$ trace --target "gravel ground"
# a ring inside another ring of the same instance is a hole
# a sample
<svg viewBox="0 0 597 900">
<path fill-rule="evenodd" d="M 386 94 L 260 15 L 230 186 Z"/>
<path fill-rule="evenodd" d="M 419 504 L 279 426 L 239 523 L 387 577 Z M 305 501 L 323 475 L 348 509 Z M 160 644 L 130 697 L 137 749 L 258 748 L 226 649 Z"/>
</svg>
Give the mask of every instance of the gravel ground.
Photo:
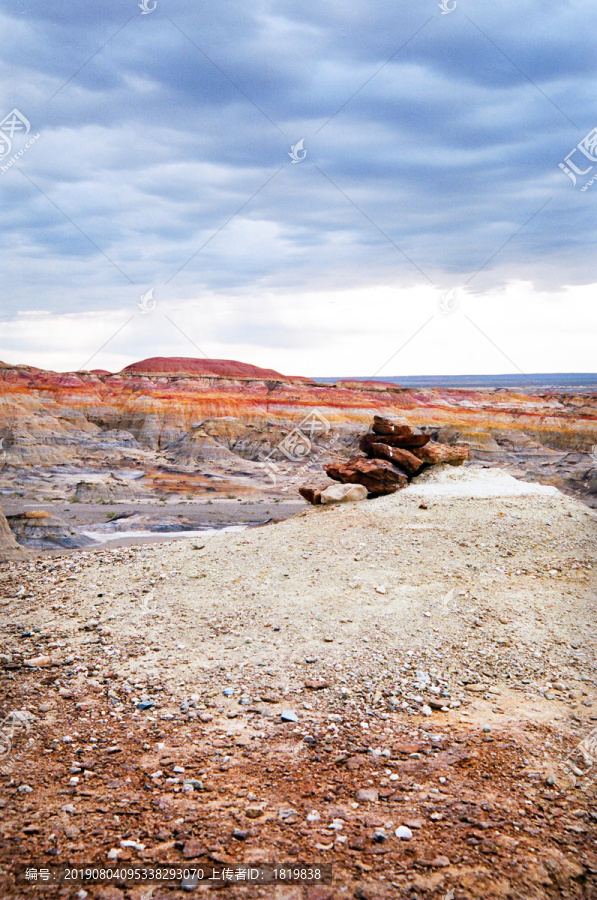
<svg viewBox="0 0 597 900">
<path fill-rule="evenodd" d="M 90 552 L 5 566 L 0 570 L 0 601 L 3 609 L 2 708 L 31 714 L 3 725 L 5 753 L 0 766 L 2 788 L 2 897 L 78 897 L 81 886 L 42 887 L 15 876 L 14 859 L 31 866 L 106 865 L 111 857 L 131 864 L 333 863 L 333 885 L 324 887 L 234 885 L 224 888 L 226 897 L 391 900 L 410 898 L 548 898 L 597 897 L 596 796 L 595 772 L 563 764 L 569 753 L 579 766 L 578 745 L 597 725 L 595 694 L 595 513 L 552 489 L 518 483 L 497 470 L 435 470 L 397 495 L 357 504 L 306 509 L 287 522 L 191 542 Z M 149 885 L 85 885 L 88 897 L 140 899 Z M 153 900 L 187 895 L 175 884 L 154 888 Z"/>
</svg>

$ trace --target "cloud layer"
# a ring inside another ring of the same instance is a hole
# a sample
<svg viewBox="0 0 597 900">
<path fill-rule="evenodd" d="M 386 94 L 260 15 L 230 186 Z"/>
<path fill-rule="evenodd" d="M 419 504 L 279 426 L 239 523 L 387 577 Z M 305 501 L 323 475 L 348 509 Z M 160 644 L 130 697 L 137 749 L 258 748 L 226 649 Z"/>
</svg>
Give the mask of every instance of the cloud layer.
<svg viewBox="0 0 597 900">
<path fill-rule="evenodd" d="M 424 301 L 466 282 L 472 318 L 482 319 L 490 297 L 515 288 L 520 301 L 505 329 L 522 348 L 522 369 L 568 368 L 567 354 L 529 354 L 537 318 L 552 322 L 551 312 L 536 316 L 541 302 L 572 303 L 581 335 L 590 327 L 586 285 L 593 283 L 597 185 L 583 194 L 557 166 L 597 122 L 593 42 L 597 9 L 586 0 L 566 4 L 528 0 L 515 6 L 499 1 L 484 8 L 465 0 L 444 16 L 435 1 L 366 3 L 258 2 L 159 0 L 155 11 L 144 16 L 135 1 L 75 6 L 62 0 L 42 4 L 17 0 L 0 14 L 6 35 L 1 80 L 7 115 L 14 106 L 28 118 L 39 140 L 0 176 L 2 249 L 5 264 L 0 358 L 71 369 L 101 346 L 95 322 L 122 323 L 135 312 L 139 295 L 151 286 L 174 321 L 186 322 L 202 310 L 201 329 L 209 355 L 235 356 L 267 366 L 291 349 L 294 373 L 369 374 L 380 340 L 398 346 L 408 338 L 408 323 L 425 321 Z M 362 353 L 355 359 L 352 338 L 340 336 L 355 326 L 355 296 L 363 302 L 362 320 L 379 292 L 396 302 L 362 328 Z M 138 313 L 125 345 L 99 354 L 95 365 L 134 359 L 143 344 Z M 334 369 L 314 363 L 324 346 L 334 347 Z M 388 374 L 427 371 L 405 357 Z M 172 325 L 173 353 L 194 352 Z M 288 151 L 303 138 L 307 156 L 293 165 Z M 337 314 L 313 319 L 312 297 Z M 474 351 L 463 371 L 480 371 L 484 354 Z M 593 366 L 591 355 L 576 357 L 576 370 Z M 14 149 L 22 148 L 25 137 L 14 135 Z M 557 328 L 544 345 L 557 345 Z M 458 346 L 470 345 L 462 331 Z"/>
</svg>

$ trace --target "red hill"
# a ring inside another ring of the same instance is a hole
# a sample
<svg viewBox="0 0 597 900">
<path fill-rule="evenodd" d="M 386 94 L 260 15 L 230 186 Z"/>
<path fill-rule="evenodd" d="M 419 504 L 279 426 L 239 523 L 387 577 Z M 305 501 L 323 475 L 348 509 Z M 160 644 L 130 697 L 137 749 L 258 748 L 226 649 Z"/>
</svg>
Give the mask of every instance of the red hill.
<svg viewBox="0 0 597 900">
<path fill-rule="evenodd" d="M 169 358 L 153 357 L 134 363 L 124 368 L 120 374 L 179 375 L 208 375 L 233 378 L 263 378 L 281 380 L 287 380 L 287 377 L 271 369 L 267 369 L 233 360 L 174 357 Z"/>
</svg>

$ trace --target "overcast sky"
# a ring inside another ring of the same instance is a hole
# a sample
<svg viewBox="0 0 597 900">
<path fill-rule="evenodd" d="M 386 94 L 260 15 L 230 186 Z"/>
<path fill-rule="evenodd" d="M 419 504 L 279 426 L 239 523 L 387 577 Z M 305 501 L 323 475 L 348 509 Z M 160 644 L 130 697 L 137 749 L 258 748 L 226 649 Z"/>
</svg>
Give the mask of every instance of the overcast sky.
<svg viewBox="0 0 597 900">
<path fill-rule="evenodd" d="M 597 171 L 597 154 L 590 140 L 566 162 L 577 183 L 558 166 L 597 125 L 597 93 L 595 89 L 597 6 L 589 0 L 445 1 L 446 13 L 435 0 L 252 0 L 161 0 L 144 14 L 136 0 L 76 4 L 69 0 L 7 0 L 0 15 L 3 41 L 1 121 L 15 109 L 26 121 L 1 124 L 0 182 L 3 283 L 0 323 L 0 360 L 57 369 L 102 368 L 112 370 L 154 354 L 234 358 L 300 375 L 374 375 L 595 371 L 597 183 L 582 190 Z"/>
</svg>

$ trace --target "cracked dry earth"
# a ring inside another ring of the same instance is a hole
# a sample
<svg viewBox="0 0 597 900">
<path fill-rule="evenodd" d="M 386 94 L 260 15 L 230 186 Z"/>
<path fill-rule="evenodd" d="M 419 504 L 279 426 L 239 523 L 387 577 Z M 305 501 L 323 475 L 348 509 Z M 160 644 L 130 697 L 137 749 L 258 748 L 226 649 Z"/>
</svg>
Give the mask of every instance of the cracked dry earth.
<svg viewBox="0 0 597 900">
<path fill-rule="evenodd" d="M 213 886 L 136 884 L 37 885 L 24 880 L 22 867 L 234 866 L 243 863 L 332 863 L 333 879 L 330 885 L 218 885 L 223 897 L 311 900 L 380 899 L 597 898 L 597 778 L 575 748 L 597 725 L 595 694 L 595 514 L 551 488 L 522 485 L 504 474 L 465 470 L 433 473 L 392 497 L 333 507 L 309 508 L 281 524 L 155 547 L 122 548 L 9 564 L 0 569 L 2 713 L 20 711 L 21 718 L 2 727 L 0 898 L 129 898 L 133 900 L 212 895 Z"/>
</svg>

